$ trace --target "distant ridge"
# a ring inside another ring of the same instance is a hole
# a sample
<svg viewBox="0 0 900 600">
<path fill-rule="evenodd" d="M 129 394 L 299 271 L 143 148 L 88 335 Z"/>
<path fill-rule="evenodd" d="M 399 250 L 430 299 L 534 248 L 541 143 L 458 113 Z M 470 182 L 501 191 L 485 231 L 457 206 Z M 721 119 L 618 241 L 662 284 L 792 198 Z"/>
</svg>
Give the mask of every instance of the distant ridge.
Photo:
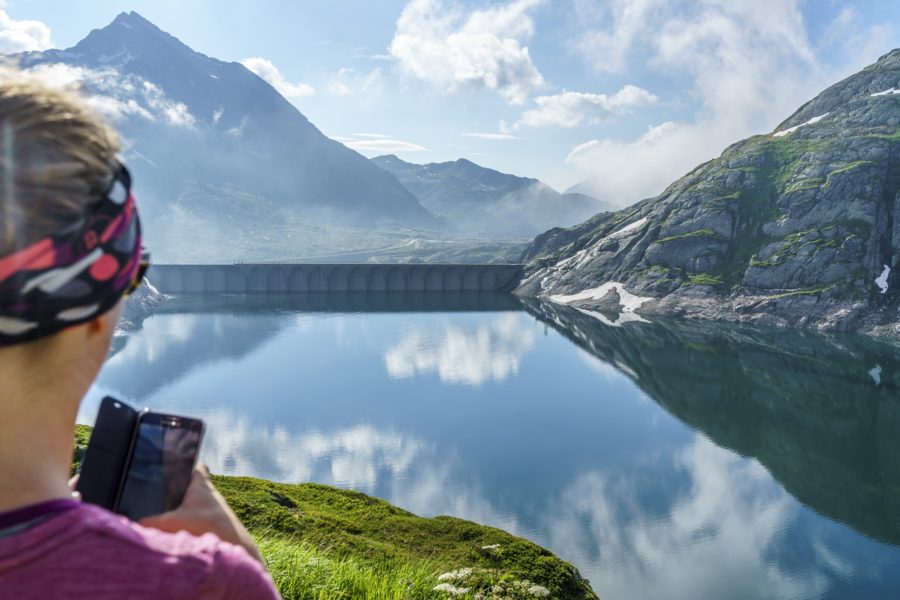
<svg viewBox="0 0 900 600">
<path fill-rule="evenodd" d="M 446 219 L 449 226 L 458 232 L 475 235 L 513 237 L 530 237 L 551 227 L 575 224 L 597 213 L 614 209 L 611 205 L 584 194 L 560 194 L 539 180 L 506 174 L 484 167 L 464 158 L 444 163 L 415 164 L 404 161 L 394 155 L 386 155 L 371 159 L 375 164 L 393 175 L 433 213 Z"/>
</svg>

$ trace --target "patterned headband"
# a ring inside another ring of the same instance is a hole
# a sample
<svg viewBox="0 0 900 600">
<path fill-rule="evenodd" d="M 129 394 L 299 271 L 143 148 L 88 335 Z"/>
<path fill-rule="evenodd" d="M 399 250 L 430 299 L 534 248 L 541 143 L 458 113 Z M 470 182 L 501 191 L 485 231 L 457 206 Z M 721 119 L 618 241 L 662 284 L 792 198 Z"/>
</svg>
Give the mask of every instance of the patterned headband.
<svg viewBox="0 0 900 600">
<path fill-rule="evenodd" d="M 57 232 L 7 256 L 0 258 L 0 347 L 21 343 L 54 334 L 68 327 L 87 322 L 110 310 L 128 290 L 140 267 L 141 251 L 141 228 L 131 188 L 131 178 L 126 166 L 119 164 L 108 191 L 96 205 L 92 205 L 81 219 Z"/>
</svg>

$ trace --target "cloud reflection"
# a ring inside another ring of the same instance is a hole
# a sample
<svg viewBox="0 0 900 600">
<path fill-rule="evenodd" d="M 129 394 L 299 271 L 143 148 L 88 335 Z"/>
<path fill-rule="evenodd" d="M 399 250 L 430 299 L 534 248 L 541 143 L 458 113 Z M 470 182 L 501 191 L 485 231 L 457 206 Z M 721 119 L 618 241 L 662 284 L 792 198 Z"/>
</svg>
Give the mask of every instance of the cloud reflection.
<svg viewBox="0 0 900 600">
<path fill-rule="evenodd" d="M 436 373 L 443 383 L 479 386 L 489 381 L 501 381 L 512 375 L 518 373 L 522 357 L 535 345 L 535 335 L 532 330 L 524 328 L 521 320 L 516 314 L 504 314 L 489 325 L 470 328 L 446 325 L 443 331 L 425 330 L 416 330 L 407 335 L 397 344 L 389 348 L 385 354 L 385 363 L 391 378 L 403 379 Z"/>
<path fill-rule="evenodd" d="M 800 505 L 775 482 L 759 462 L 722 449 L 701 435 L 663 461 L 685 476 L 685 484 L 666 495 L 655 497 L 654 466 L 618 473 L 597 470 L 581 473 L 567 486 L 518 506 L 491 497 L 485 482 L 465 468 L 452 451 L 444 452 L 415 436 L 362 424 L 327 432 L 316 430 L 296 434 L 280 426 L 269 427 L 255 424 L 246 416 L 222 409 L 205 415 L 211 433 L 202 453 L 214 472 L 254 476 L 286 482 L 316 481 L 379 495 L 403 508 L 427 516 L 446 514 L 502 528 L 528 537 L 580 567 L 602 597 L 685 599 L 703 597 L 811 598 L 825 594 L 834 579 L 852 576 L 853 566 L 821 536 L 813 536 L 806 550 L 817 559 L 799 566 L 781 552 L 799 515 Z"/>
<path fill-rule="evenodd" d="M 662 598 L 681 599 L 722 597 L 815 598 L 827 591 L 831 577 L 846 574 L 847 565 L 821 540 L 814 541 L 813 553 L 829 559 L 791 568 L 779 551 L 796 520 L 799 506 L 756 460 L 745 459 L 718 447 L 699 434 L 694 441 L 675 456 L 676 467 L 688 476 L 689 486 L 684 494 L 665 499 L 668 503 L 648 511 L 647 490 L 632 477 L 591 472 L 581 475 L 550 504 L 544 529 L 547 545 L 575 564 L 581 564 L 602 598 Z"/>
<path fill-rule="evenodd" d="M 408 470 L 415 459 L 431 447 L 421 440 L 390 431 L 380 430 L 370 425 L 363 424 L 327 433 L 315 430 L 302 433 L 293 433 L 281 426 L 269 427 L 252 423 L 249 418 L 236 414 L 229 410 L 218 410 L 203 415 L 209 434 L 203 445 L 203 458 L 214 472 L 258 477 L 283 482 L 317 481 L 371 492 L 378 483 L 379 475 L 390 477 L 402 477 Z"/>
</svg>

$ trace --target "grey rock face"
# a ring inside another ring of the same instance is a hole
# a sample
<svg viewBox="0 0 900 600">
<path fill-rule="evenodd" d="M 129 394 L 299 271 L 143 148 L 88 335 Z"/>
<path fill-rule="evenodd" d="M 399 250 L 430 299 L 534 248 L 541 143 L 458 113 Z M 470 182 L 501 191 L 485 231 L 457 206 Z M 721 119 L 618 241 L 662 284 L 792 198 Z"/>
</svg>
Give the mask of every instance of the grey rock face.
<svg viewBox="0 0 900 600">
<path fill-rule="evenodd" d="M 125 331 L 140 329 L 142 323 L 155 309 L 163 304 L 168 300 L 167 296 L 159 292 L 150 282 L 147 278 L 144 278 L 143 283 L 140 288 L 125 301 L 122 315 L 119 325 L 119 329 Z"/>
<path fill-rule="evenodd" d="M 518 294 L 543 296 L 572 294 L 617 281 L 629 292 L 648 299 L 638 311 L 644 314 L 674 313 L 686 316 L 838 329 L 893 330 L 900 302 L 900 213 L 900 92 L 900 50 L 894 50 L 866 69 L 833 86 L 799 109 L 771 134 L 755 136 L 730 146 L 720 157 L 697 167 L 659 195 L 619 212 L 599 215 L 572 229 L 553 229 L 537 237 L 523 257 L 529 264 Z"/>
</svg>

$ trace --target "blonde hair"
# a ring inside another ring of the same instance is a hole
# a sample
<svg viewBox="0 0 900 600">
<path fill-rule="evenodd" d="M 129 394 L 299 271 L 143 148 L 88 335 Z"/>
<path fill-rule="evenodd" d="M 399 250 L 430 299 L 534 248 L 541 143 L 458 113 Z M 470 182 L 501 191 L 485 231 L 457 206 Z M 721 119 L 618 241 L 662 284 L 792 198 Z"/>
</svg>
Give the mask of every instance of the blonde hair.
<svg viewBox="0 0 900 600">
<path fill-rule="evenodd" d="M 34 76 L 6 66 L 0 66 L 0 256 L 8 254 L 77 221 L 88 206 L 97 202 L 110 184 L 121 143 L 118 134 L 74 92 L 53 88 Z"/>
</svg>

